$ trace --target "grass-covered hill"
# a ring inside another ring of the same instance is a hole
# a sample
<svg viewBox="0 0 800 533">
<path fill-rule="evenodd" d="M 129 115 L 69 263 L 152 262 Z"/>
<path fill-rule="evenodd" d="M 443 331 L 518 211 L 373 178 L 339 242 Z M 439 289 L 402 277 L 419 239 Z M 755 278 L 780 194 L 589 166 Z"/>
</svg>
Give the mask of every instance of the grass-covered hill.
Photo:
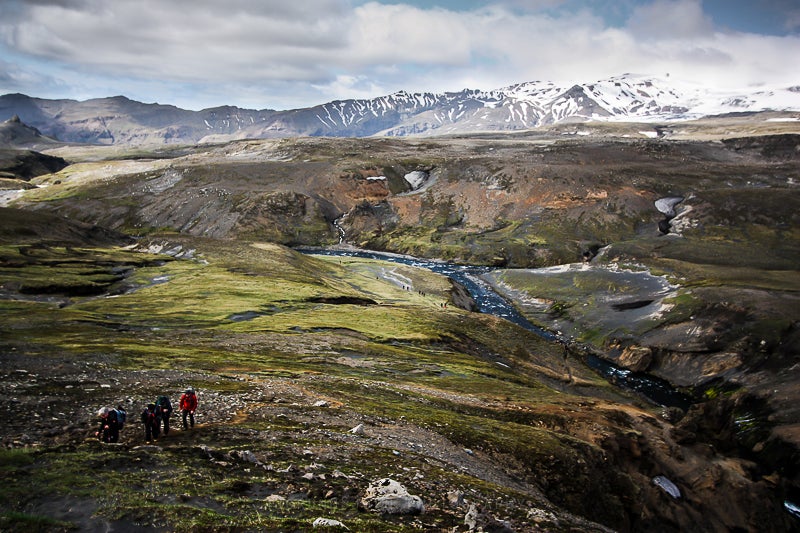
<svg viewBox="0 0 800 533">
<path fill-rule="evenodd" d="M 531 525 L 530 510 L 548 522 L 580 525 L 586 522 L 564 513 L 569 508 L 600 521 L 628 521 L 617 494 L 606 493 L 594 468 L 603 464 L 603 441 L 625 440 L 633 425 L 628 410 L 656 421 L 655 415 L 628 405 L 605 383 L 575 361 L 565 362 L 556 348 L 499 320 L 439 305 L 448 299 L 449 284 L 434 274 L 362 260 L 326 260 L 304 256 L 280 246 L 185 240 L 176 236 L 168 247 L 193 247 L 193 260 L 118 248 L 6 245 L 2 246 L 3 320 L 3 453 L 3 525 L 15 531 L 42 525 L 54 528 L 105 522 L 118 526 L 146 525 L 169 529 L 241 529 L 304 530 L 318 516 L 340 519 L 354 530 L 411 530 L 416 524 L 445 529 L 460 524 L 471 502 L 491 510 L 498 518 Z M 200 395 L 199 425 L 192 432 L 174 432 L 148 448 L 136 416 L 145 403 L 163 392 L 176 397 L 189 384 Z M 358 510 L 358 498 L 369 482 L 386 477 L 396 478 L 424 500 L 428 511 L 419 518 L 388 518 Z M 131 414 L 120 445 L 100 445 L 92 437 L 96 407 L 121 403 Z M 381 276 L 384 268 L 400 269 L 425 296 L 405 290 Z M 253 453 L 257 464 L 239 458 L 245 450 Z M 453 491 L 468 503 L 447 503 Z M 599 419 L 605 419 L 603 435 L 593 433 Z M 590 406 L 599 412 L 572 418 Z M 350 433 L 359 424 L 364 433 Z"/>
</svg>

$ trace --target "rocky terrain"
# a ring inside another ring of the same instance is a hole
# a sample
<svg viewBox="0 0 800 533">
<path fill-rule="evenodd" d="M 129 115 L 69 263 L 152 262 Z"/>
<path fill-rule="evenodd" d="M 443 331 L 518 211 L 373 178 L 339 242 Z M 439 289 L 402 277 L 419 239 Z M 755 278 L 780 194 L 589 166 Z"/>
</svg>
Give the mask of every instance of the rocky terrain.
<svg viewBox="0 0 800 533">
<path fill-rule="evenodd" d="M 581 124 L 585 136 L 572 129 L 417 140 L 316 138 L 257 140 L 155 149 L 57 145 L 43 151 L 70 165 L 4 187 L 0 226 L 3 323 L 2 358 L 4 502 L 2 522 L 6 529 L 125 528 L 294 531 L 336 520 L 352 530 L 665 531 L 793 530 L 798 522 L 785 503 L 800 501 L 797 367 L 800 139 L 792 124 L 748 116 L 698 121 L 670 140 L 629 137 L 636 125 Z M 358 247 L 494 267 L 483 278 L 505 294 L 529 320 L 560 334 L 562 342 L 551 342 L 505 320 L 457 308 L 464 295 L 441 276 L 417 268 L 354 258 L 305 256 L 290 249 L 298 245 Z M 189 384 L 201 391 L 200 425 L 145 446 L 135 417 L 145 401 L 164 390 L 175 397 Z M 663 407 L 608 382 L 586 365 L 590 354 L 665 380 L 692 398 L 692 408 Z M 130 422 L 119 445 L 99 445 L 91 437 L 98 406 L 129 405 Z M 375 510 L 374 495 L 388 478 L 403 486 L 407 515 Z M 743 126 L 767 135 L 720 135 Z"/>
</svg>

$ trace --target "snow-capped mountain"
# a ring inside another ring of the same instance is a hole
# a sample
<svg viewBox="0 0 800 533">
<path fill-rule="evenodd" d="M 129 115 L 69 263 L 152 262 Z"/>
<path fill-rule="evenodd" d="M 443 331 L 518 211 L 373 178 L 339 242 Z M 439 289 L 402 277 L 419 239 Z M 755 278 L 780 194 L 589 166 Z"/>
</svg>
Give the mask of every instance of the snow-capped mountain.
<svg viewBox="0 0 800 533">
<path fill-rule="evenodd" d="M 322 124 L 318 135 L 335 135 L 334 131 L 351 130 L 377 122 L 379 117 L 395 123 L 368 134 L 399 135 L 442 134 L 472 131 L 522 130 L 565 122 L 607 121 L 654 122 L 685 120 L 734 112 L 781 111 L 800 111 L 800 87 L 750 91 L 714 91 L 689 84 L 638 76 L 625 75 L 591 83 L 562 86 L 549 82 L 527 82 L 492 91 L 477 91 L 467 90 L 456 93 L 423 93 L 411 94 L 404 92 L 370 100 L 353 100 L 334 102 L 312 108 Z"/>
<path fill-rule="evenodd" d="M 115 144 L 155 142 L 170 143 L 193 143 L 247 138 L 305 136 L 422 136 L 471 132 L 523 130 L 567 122 L 605 121 L 658 122 L 685 120 L 734 112 L 780 111 L 800 113 L 800 86 L 739 91 L 720 91 L 673 80 L 631 75 L 624 75 L 594 82 L 562 86 L 549 82 L 529 82 L 489 91 L 473 90 L 439 93 L 409 93 L 404 91 L 371 99 L 338 100 L 308 108 L 283 111 L 242 109 L 228 106 L 197 111 L 188 111 L 165 105 L 139 103 L 120 96 L 79 102 L 70 100 L 43 100 L 20 95 L 0 95 L 0 121 L 15 115 L 44 134 L 64 141 Z"/>
</svg>

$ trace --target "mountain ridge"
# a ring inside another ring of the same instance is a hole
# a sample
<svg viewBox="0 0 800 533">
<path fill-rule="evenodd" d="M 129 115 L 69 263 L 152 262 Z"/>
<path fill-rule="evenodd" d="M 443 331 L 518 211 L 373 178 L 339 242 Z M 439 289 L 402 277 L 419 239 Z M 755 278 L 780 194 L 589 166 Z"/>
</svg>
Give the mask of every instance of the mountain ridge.
<svg viewBox="0 0 800 533">
<path fill-rule="evenodd" d="M 17 115 L 27 124 L 60 141 L 100 144 L 205 143 L 251 138 L 274 138 L 306 136 L 353 137 L 384 136 L 429 136 L 494 131 L 520 131 L 558 124 L 594 121 L 609 122 L 640 122 L 681 121 L 728 113 L 771 111 L 800 113 L 800 86 L 742 91 L 712 90 L 695 85 L 652 77 L 627 74 L 593 82 L 568 86 L 539 81 L 525 82 L 494 90 L 465 89 L 457 92 L 398 92 L 374 98 L 336 100 L 310 107 L 281 111 L 268 109 L 256 110 L 227 105 L 193 111 L 166 104 L 138 102 L 122 96 L 84 100 L 47 100 L 19 94 L 0 95 L 0 121 Z"/>
</svg>

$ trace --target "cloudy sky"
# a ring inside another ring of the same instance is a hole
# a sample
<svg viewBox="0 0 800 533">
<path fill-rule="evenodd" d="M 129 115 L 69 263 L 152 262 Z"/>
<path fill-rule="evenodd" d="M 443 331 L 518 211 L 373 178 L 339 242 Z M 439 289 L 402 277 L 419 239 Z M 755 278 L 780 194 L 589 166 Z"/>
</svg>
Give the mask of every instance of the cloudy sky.
<svg viewBox="0 0 800 533">
<path fill-rule="evenodd" d="M 166 103 L 193 110 L 227 104 L 256 109 L 292 109 L 344 98 L 369 98 L 403 90 L 412 92 L 499 88 L 523 81 L 589 82 L 628 72 L 680 79 L 714 87 L 738 89 L 757 85 L 800 86 L 800 2 L 796 0 L 168 0 L 0 0 L 0 94 L 20 92 L 36 97 L 85 99 L 121 94 L 140 101 Z"/>
</svg>

